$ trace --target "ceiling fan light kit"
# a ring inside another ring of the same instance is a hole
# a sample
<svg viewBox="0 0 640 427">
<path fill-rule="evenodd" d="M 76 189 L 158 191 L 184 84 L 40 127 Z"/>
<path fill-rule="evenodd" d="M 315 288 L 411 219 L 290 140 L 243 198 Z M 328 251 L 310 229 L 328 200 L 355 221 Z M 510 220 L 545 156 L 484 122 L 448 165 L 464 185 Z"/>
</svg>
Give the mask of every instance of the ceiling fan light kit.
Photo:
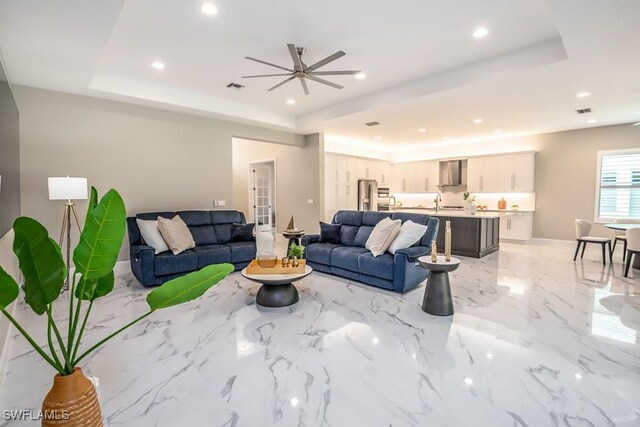
<svg viewBox="0 0 640 427">
<path fill-rule="evenodd" d="M 293 61 L 293 68 L 289 68 L 278 65 L 251 57 L 245 57 L 246 59 L 286 71 L 287 73 L 268 74 L 245 76 L 243 78 L 282 77 L 288 77 L 274 86 L 267 90 L 272 91 L 297 78 L 300 82 L 305 95 L 310 94 L 306 80 L 309 80 L 332 87 L 336 89 L 342 89 L 343 86 L 324 79 L 318 76 L 355 75 L 361 74 L 361 70 L 322 71 L 316 71 L 320 68 L 344 56 L 345 52 L 339 51 L 309 66 L 303 62 L 302 57 L 305 52 L 304 47 L 297 47 L 293 44 L 287 44 L 289 52 Z"/>
</svg>

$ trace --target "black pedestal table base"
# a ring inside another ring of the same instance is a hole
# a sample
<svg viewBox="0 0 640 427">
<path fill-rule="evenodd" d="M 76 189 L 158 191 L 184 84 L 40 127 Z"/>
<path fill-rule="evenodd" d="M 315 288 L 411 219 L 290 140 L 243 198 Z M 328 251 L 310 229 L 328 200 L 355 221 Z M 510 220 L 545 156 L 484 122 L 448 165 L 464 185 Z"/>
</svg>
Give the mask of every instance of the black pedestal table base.
<svg viewBox="0 0 640 427">
<path fill-rule="evenodd" d="M 259 289 L 256 296 L 256 302 L 259 306 L 277 308 L 288 307 L 298 302 L 299 300 L 299 295 L 297 290 L 292 283 L 285 283 L 287 284 L 267 285 L 262 285 Z"/>
<path fill-rule="evenodd" d="M 422 310 L 430 314 L 440 316 L 449 316 L 454 314 L 454 310 L 448 273 L 446 272 L 431 271 L 427 283 L 427 287 L 424 296 L 422 306 Z"/>
</svg>

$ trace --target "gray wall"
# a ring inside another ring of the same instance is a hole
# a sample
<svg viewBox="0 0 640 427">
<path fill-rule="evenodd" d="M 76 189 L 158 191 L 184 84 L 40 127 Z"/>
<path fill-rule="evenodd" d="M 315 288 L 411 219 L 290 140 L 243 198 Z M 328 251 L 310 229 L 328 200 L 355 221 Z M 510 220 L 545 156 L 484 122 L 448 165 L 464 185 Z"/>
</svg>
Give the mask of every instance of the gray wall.
<svg viewBox="0 0 640 427">
<path fill-rule="evenodd" d="M 577 217 L 594 221 L 595 196 L 597 165 L 597 152 L 603 150 L 634 148 L 640 148 L 640 127 L 628 125 L 617 125 L 538 135 L 526 138 L 537 149 L 535 175 L 536 203 L 533 233 L 534 237 L 569 240 L 575 240 L 574 221 Z M 613 232 L 600 225 L 595 225 L 593 234 L 612 237 Z"/>
<path fill-rule="evenodd" d="M 242 139 L 233 139 L 233 186 L 234 206 L 245 212 L 249 212 L 249 163 L 276 159 L 276 223 L 277 231 L 282 231 L 288 224 L 290 217 L 294 215 L 298 228 L 304 229 L 308 232 L 318 232 L 322 201 L 320 166 L 323 153 L 322 139 L 318 134 L 308 136 L 306 147 L 294 147 Z M 313 199 L 313 204 L 308 204 L 308 199 Z"/>
<path fill-rule="evenodd" d="M 55 237 L 59 232 L 63 210 L 63 203 L 48 200 L 47 176 L 83 176 L 102 194 L 110 188 L 116 188 L 123 196 L 129 214 L 147 211 L 193 209 L 213 209 L 213 199 L 227 200 L 227 209 L 233 208 L 232 137 L 239 137 L 304 147 L 305 136 L 202 117 L 99 99 L 26 87 L 18 86 L 14 88 L 21 115 L 21 140 L 22 214 L 34 217 L 43 223 Z M 78 202 L 77 207 L 82 222 L 87 202 Z M 119 259 L 128 259 L 126 241 Z"/>
<path fill-rule="evenodd" d="M 2 179 L 0 191 L 0 236 L 4 235 L 12 226 L 13 222 L 20 214 L 20 168 L 19 145 L 19 113 L 7 79 L 0 63 L 0 175 Z"/>
</svg>

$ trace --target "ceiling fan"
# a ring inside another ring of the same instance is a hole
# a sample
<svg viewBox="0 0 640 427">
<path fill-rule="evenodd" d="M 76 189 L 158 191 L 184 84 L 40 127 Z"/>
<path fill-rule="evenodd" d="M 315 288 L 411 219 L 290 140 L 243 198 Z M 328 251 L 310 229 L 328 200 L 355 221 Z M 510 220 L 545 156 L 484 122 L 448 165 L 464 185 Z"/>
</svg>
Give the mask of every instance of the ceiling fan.
<svg viewBox="0 0 640 427">
<path fill-rule="evenodd" d="M 309 95 L 309 90 L 307 84 L 307 80 L 314 81 L 341 90 L 343 86 L 324 79 L 318 76 L 351 75 L 360 74 L 361 70 L 327 71 L 316 71 L 320 68 L 336 60 L 345 55 L 345 52 L 339 51 L 309 66 L 303 62 L 302 57 L 305 52 L 305 48 L 301 47 L 297 47 L 293 44 L 287 44 L 289 52 L 293 61 L 293 68 L 288 68 L 251 57 L 244 57 L 247 59 L 286 71 L 288 73 L 243 76 L 243 78 L 282 77 L 288 77 L 268 90 L 272 91 L 297 78 L 298 78 L 306 95 Z"/>
</svg>

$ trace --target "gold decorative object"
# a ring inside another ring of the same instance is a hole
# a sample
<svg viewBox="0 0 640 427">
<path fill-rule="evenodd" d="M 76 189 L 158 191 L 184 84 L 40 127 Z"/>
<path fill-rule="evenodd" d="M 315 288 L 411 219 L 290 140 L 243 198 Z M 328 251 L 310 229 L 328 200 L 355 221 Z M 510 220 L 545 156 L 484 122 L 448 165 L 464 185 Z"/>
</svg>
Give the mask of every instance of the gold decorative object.
<svg viewBox="0 0 640 427">
<path fill-rule="evenodd" d="M 294 217 L 292 216 L 286 229 L 286 231 L 298 231 L 298 229 L 296 225 L 295 224 Z"/>
<path fill-rule="evenodd" d="M 265 256 L 258 256 L 257 258 L 257 262 L 260 267 L 265 268 L 271 268 L 275 267 L 278 261 L 278 260 L 277 256 L 273 255 L 269 255 Z"/>
<path fill-rule="evenodd" d="M 434 240 L 432 241 L 431 250 L 431 261 L 434 263 L 438 262 L 437 261 L 437 249 L 436 240 Z"/>
<path fill-rule="evenodd" d="M 445 258 L 446 262 L 450 262 L 451 258 L 451 232 L 452 234 L 451 228 L 450 221 L 446 221 L 445 236 Z"/>
</svg>

